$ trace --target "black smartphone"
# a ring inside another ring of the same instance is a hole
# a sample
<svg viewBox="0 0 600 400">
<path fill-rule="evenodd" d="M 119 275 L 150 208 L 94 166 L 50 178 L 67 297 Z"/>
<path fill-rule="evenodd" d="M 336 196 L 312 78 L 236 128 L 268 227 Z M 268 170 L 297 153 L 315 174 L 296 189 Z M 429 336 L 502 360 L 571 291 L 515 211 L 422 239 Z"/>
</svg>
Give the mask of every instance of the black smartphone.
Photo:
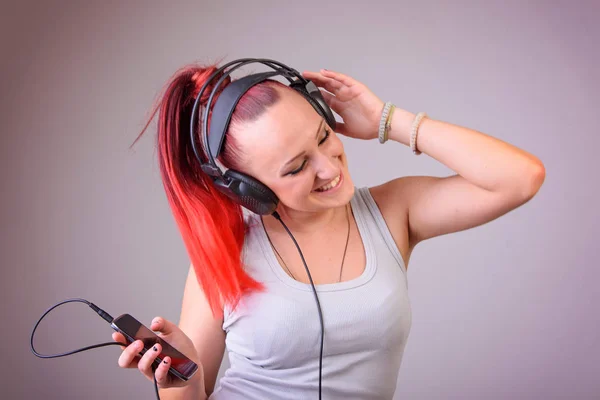
<svg viewBox="0 0 600 400">
<path fill-rule="evenodd" d="M 153 363 L 159 365 L 165 356 L 171 357 L 171 365 L 168 372 L 180 379 L 186 381 L 194 375 L 198 368 L 197 364 L 178 351 L 163 339 L 158 336 L 148 328 L 142 324 L 129 314 L 124 314 L 117 317 L 112 321 L 111 326 L 114 330 L 123 334 L 130 344 L 137 340 L 142 340 L 144 348 L 140 353 L 141 356 L 149 349 L 150 349 L 157 343 L 161 344 L 162 350 Z"/>
</svg>

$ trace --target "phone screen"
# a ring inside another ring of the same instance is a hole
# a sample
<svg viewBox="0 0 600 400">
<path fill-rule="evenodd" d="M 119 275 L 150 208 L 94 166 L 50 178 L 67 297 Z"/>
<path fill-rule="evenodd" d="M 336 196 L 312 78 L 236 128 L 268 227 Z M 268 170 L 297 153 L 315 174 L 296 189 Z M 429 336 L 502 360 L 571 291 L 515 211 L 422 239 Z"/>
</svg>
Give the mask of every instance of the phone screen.
<svg viewBox="0 0 600 400">
<path fill-rule="evenodd" d="M 190 378 L 196 371 L 198 367 L 196 364 L 165 341 L 144 325 L 128 314 L 123 314 L 113 320 L 112 325 L 114 329 L 122 333 L 132 342 L 136 340 L 141 340 L 144 344 L 144 351 L 150 349 L 157 343 L 161 344 L 162 350 L 158 357 L 158 362 L 160 362 L 167 356 L 171 358 L 171 365 L 170 370 L 174 370 L 174 374 L 180 378 L 186 380 Z"/>
</svg>

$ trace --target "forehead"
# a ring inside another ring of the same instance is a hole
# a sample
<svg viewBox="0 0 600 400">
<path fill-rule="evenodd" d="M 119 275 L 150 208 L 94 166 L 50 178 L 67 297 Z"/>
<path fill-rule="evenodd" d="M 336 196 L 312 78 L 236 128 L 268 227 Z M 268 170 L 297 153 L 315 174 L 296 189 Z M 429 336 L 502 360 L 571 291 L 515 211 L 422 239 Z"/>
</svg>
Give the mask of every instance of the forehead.
<svg viewBox="0 0 600 400">
<path fill-rule="evenodd" d="M 249 159 L 249 171 L 265 167 L 278 168 L 290 158 L 298 154 L 314 136 L 322 118 L 307 101 L 300 94 L 287 90 L 278 89 L 281 94 L 280 100 L 268 109 L 255 121 L 245 124 L 236 133 L 236 140 L 244 153 Z"/>
</svg>

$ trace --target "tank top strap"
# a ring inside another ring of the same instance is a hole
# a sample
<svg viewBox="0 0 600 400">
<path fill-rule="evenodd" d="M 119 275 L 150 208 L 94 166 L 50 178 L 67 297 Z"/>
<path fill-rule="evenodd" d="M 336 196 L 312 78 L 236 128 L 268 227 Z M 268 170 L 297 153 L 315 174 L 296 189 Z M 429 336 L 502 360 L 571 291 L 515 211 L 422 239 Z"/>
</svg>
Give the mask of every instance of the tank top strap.
<svg viewBox="0 0 600 400">
<path fill-rule="evenodd" d="M 356 188 L 356 195 L 359 212 L 361 212 L 370 227 L 373 234 L 376 234 L 382 238 L 397 264 L 401 267 L 406 276 L 407 270 L 402 256 L 384 219 L 378 206 L 372 196 L 368 187 Z"/>
</svg>

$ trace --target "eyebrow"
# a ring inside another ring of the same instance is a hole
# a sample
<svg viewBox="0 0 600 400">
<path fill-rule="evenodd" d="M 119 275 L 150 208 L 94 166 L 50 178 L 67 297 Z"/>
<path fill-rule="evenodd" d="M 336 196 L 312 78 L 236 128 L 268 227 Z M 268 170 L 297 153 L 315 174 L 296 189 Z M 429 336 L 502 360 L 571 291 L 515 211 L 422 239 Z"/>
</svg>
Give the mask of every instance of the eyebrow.
<svg viewBox="0 0 600 400">
<path fill-rule="evenodd" d="M 305 150 L 300 153 L 292 158 L 283 165 L 282 169 L 285 169 L 288 165 L 292 163 L 298 158 L 306 154 Z M 315 138 L 315 139 L 319 139 L 318 138 L 323 126 L 323 123 L 326 121 L 323 119 L 321 119 L 321 121 L 316 133 Z"/>
</svg>

